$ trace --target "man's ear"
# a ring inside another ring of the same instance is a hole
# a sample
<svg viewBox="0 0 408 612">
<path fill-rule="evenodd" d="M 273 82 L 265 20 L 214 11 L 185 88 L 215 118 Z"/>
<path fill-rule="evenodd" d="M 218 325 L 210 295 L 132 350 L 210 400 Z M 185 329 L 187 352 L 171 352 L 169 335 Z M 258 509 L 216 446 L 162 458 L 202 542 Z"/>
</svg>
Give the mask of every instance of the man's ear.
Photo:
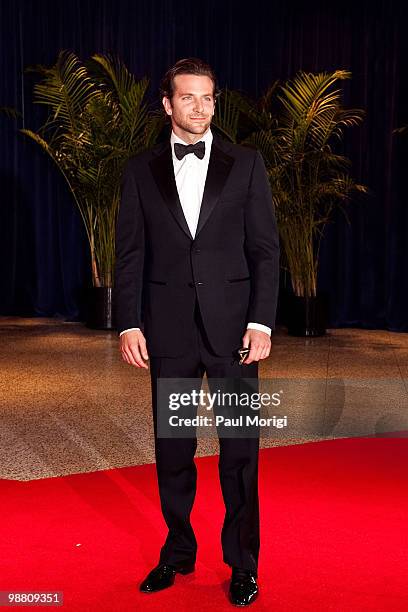
<svg viewBox="0 0 408 612">
<path fill-rule="evenodd" d="M 162 99 L 162 103 L 164 108 L 167 115 L 171 115 L 172 113 L 172 111 L 171 100 L 165 96 Z"/>
</svg>

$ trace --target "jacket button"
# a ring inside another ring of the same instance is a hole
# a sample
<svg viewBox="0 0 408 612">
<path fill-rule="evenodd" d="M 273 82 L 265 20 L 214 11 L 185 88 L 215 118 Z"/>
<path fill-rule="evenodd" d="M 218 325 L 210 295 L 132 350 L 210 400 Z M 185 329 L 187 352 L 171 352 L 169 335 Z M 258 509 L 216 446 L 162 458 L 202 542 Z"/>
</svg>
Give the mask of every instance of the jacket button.
<svg viewBox="0 0 408 612">
<path fill-rule="evenodd" d="M 203 282 L 197 282 L 196 285 L 199 286 L 203 285 Z"/>
</svg>

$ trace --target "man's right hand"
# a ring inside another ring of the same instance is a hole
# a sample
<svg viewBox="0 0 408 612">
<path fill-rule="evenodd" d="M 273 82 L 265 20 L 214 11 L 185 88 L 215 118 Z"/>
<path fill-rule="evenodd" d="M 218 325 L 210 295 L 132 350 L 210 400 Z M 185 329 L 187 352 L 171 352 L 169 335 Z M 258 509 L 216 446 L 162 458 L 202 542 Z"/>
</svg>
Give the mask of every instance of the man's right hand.
<svg viewBox="0 0 408 612">
<path fill-rule="evenodd" d="M 124 361 L 133 366 L 148 369 L 148 365 L 143 361 L 149 359 L 146 344 L 146 340 L 141 330 L 133 330 L 123 333 L 120 337 L 120 350 Z"/>
</svg>

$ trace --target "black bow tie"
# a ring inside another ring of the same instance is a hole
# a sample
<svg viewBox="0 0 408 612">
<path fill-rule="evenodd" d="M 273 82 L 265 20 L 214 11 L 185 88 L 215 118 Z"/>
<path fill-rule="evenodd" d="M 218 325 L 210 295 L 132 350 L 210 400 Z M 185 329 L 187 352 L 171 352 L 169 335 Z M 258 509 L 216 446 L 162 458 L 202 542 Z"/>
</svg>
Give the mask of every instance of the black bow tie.
<svg viewBox="0 0 408 612">
<path fill-rule="evenodd" d="M 184 145 L 180 143 L 174 143 L 174 149 L 177 159 L 181 160 L 186 155 L 190 153 L 194 153 L 199 159 L 203 159 L 205 152 L 205 141 L 200 141 L 194 144 Z"/>
</svg>

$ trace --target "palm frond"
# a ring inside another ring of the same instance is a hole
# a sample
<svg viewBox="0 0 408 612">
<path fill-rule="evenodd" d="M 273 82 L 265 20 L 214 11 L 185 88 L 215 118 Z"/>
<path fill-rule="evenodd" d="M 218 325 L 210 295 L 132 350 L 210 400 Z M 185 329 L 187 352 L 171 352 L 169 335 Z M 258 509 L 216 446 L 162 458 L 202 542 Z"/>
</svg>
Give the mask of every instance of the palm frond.
<svg viewBox="0 0 408 612">
<path fill-rule="evenodd" d="M 20 129 L 21 133 L 27 136 L 33 140 L 35 142 L 40 145 L 40 147 L 52 157 L 54 156 L 54 152 L 46 140 L 45 140 L 38 134 L 31 130 L 27 129 Z"/>
<path fill-rule="evenodd" d="M 239 104 L 240 95 L 236 92 L 225 89 L 217 99 L 213 121 L 214 125 L 231 141 L 235 144 L 237 142 L 238 132 L 238 122 L 240 113 Z"/>
<path fill-rule="evenodd" d="M 124 63 L 117 57 L 113 57 L 109 55 L 95 54 L 92 59 L 101 69 L 100 73 L 114 94 L 120 107 L 123 128 L 122 132 L 128 145 L 128 150 L 131 151 L 134 145 L 134 140 L 139 138 L 141 133 L 144 129 L 147 116 L 147 107 L 144 101 L 149 84 L 149 80 L 146 78 L 136 81 L 135 77 L 131 74 Z"/>
<path fill-rule="evenodd" d="M 48 123 L 54 128 L 57 124 L 60 129 L 75 132 L 79 130 L 81 113 L 85 105 L 95 96 L 100 95 L 86 69 L 75 54 L 69 51 L 61 51 L 55 64 L 52 68 L 37 67 L 36 71 L 40 72 L 43 77 L 42 81 L 34 86 L 34 102 L 50 107 L 50 115 Z"/>
<path fill-rule="evenodd" d="M 8 118 L 12 119 L 16 119 L 23 116 L 22 115 L 17 109 L 16 109 L 12 107 L 3 106 L 5 107 L 0 107 L 0 114 L 5 114 Z"/>
<path fill-rule="evenodd" d="M 408 132 L 408 125 L 407 125 L 396 128 L 395 128 L 392 133 L 395 134 L 403 134 L 407 132 Z"/>
<path fill-rule="evenodd" d="M 114 241 L 115 221 L 119 203 L 121 174 L 127 159 L 145 148 L 147 143 L 153 143 L 159 128 L 159 119 L 149 118 L 145 96 L 148 85 L 148 79 L 137 80 L 120 60 L 111 56 L 98 54 L 84 65 L 73 52 L 64 51 L 59 54 L 56 64 L 50 68 L 39 66 L 29 69 L 40 74 L 42 80 L 34 87 L 34 101 L 48 107 L 49 111 L 46 121 L 37 132 L 26 130 L 22 131 L 43 148 L 53 159 L 63 174 L 79 209 L 87 232 L 91 254 L 93 279 L 95 285 L 112 282 L 112 273 L 114 262 Z"/>
</svg>

